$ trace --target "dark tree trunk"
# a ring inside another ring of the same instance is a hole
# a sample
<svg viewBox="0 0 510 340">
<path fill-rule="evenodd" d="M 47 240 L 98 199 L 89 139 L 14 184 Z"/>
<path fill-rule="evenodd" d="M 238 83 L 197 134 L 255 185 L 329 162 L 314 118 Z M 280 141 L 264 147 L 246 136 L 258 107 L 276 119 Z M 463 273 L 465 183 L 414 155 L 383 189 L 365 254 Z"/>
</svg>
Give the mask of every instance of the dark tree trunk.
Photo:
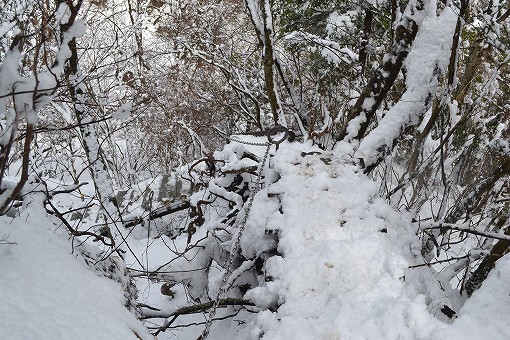
<svg viewBox="0 0 510 340">
<path fill-rule="evenodd" d="M 389 91 L 396 79 L 410 50 L 412 44 L 418 31 L 418 25 L 413 19 L 413 17 L 405 17 L 399 24 L 395 32 L 395 38 L 390 53 L 385 56 L 382 66 L 378 69 L 365 87 L 352 109 L 348 112 L 345 123 L 336 139 L 339 141 L 344 139 L 348 136 L 347 129 L 350 123 L 356 118 L 360 117 L 361 121 L 358 127 L 353 128 L 355 135 L 348 137 L 361 140 L 365 134 L 377 110 Z M 418 1 L 413 11 L 424 11 L 425 7 L 423 1 Z"/>
</svg>

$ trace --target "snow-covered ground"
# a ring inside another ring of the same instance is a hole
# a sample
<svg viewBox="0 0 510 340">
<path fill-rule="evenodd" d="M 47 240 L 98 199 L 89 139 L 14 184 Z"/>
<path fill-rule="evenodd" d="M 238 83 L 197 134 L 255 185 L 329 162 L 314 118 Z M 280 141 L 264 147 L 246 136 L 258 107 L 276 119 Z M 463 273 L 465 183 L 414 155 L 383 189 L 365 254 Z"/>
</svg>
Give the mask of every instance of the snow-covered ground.
<svg viewBox="0 0 510 340">
<path fill-rule="evenodd" d="M 274 246 L 267 232 L 278 235 L 277 254 L 266 261 L 264 278 L 259 278 L 259 286 L 248 291 L 244 297 L 257 305 L 249 308 L 251 313 L 238 314 L 231 323 L 223 321 L 214 323 L 210 339 L 395 339 L 480 339 L 484 337 L 501 340 L 510 338 L 510 259 L 503 258 L 484 284 L 463 307 L 463 299 L 457 291 L 444 286 L 429 267 L 408 268 L 413 265 L 424 263 L 420 253 L 422 243 L 418 238 L 409 213 L 396 211 L 379 197 L 376 183 L 361 172 L 355 160 L 347 158 L 341 150 L 326 153 L 307 144 L 284 143 L 271 159 L 271 169 L 265 169 L 266 178 L 279 178 L 274 184 L 267 185 L 257 193 L 241 242 L 244 258 L 253 258 Z M 152 290 L 146 294 L 146 303 L 168 310 L 174 310 L 188 303 L 181 288 L 177 288 L 175 300 L 171 300 L 159 294 L 159 286 L 140 282 L 138 287 Z M 159 335 L 159 339 L 195 339 L 203 328 L 205 313 L 182 318 L 182 324 L 198 323 L 195 327 L 173 329 Z M 231 143 L 222 152 L 214 154 L 216 159 L 228 159 L 233 167 L 241 160 L 238 156 L 245 147 L 249 152 L 262 154 L 264 148 Z M 156 240 L 151 243 L 153 250 L 151 260 L 154 267 L 169 262 L 169 252 L 164 244 Z M 209 277 L 210 288 L 215 291 L 219 274 L 214 272 Z M 458 313 L 451 319 L 440 311 L 446 305 Z M 182 270 L 182 263 L 164 268 Z M 204 230 L 196 238 L 205 236 Z M 228 296 L 237 296 L 233 290 Z M 144 250 L 142 243 L 139 252 Z"/>
<path fill-rule="evenodd" d="M 479 290 L 464 305 L 460 296 L 452 289 L 442 286 L 428 267 L 408 268 L 412 265 L 422 263 L 419 240 L 408 213 L 396 211 L 379 197 L 376 183 L 361 172 L 356 160 L 350 159 L 341 151 L 324 152 L 308 144 L 286 142 L 280 146 L 265 170 L 266 178 L 273 178 L 256 195 L 241 242 L 244 258 L 249 259 L 274 246 L 277 234 L 277 252 L 266 261 L 264 276 L 242 297 L 256 304 L 226 320 L 214 322 L 209 339 L 371 339 L 476 340 L 484 338 L 499 340 L 510 339 L 510 257 L 502 258 Z M 135 315 L 124 307 L 125 298 L 120 284 L 99 275 L 89 268 L 73 247 L 67 232 L 41 209 L 41 202 L 32 202 L 17 218 L 1 217 L 1 238 L 7 238 L 0 246 L 0 339 L 148 339 L 152 337 Z M 135 232 L 128 238 L 133 254 L 127 254 L 127 266 L 134 266 L 134 254 L 152 269 L 184 270 L 200 259 L 201 254 L 191 252 L 187 258 L 172 260 L 176 253 L 170 250 L 186 248 L 186 236 L 172 240 L 165 236 L 146 239 L 143 232 Z M 207 281 L 200 282 L 203 273 L 189 274 L 183 284 L 174 285 L 174 298 L 160 294 L 161 282 L 138 279 L 139 301 L 168 312 L 194 303 L 186 293 L 209 286 L 209 294 L 213 296 L 222 274 L 220 270 L 211 270 Z M 189 325 L 159 333 L 158 339 L 196 339 L 204 328 L 205 312 L 179 317 L 179 325 Z M 214 157 L 230 160 L 230 166 L 235 167 L 242 146 L 232 143 Z M 458 314 L 451 320 L 439 311 L 446 304 Z M 193 237 L 200 240 L 212 226 L 206 223 Z M 217 317 L 232 314 L 236 309 L 230 307 L 219 310 Z M 263 147 L 249 146 L 250 152 L 263 153 Z"/>
<path fill-rule="evenodd" d="M 26 211 L 16 218 L 0 217 L 0 239 L 6 237 L 8 243 L 0 244 L 0 339 L 38 340 L 63 339 L 83 340 L 98 339 L 151 339 L 152 337 L 141 323 L 124 305 L 124 294 L 119 284 L 97 274 L 88 267 L 80 256 L 74 252 L 66 231 L 47 217 L 40 202 L 33 202 Z"/>
</svg>

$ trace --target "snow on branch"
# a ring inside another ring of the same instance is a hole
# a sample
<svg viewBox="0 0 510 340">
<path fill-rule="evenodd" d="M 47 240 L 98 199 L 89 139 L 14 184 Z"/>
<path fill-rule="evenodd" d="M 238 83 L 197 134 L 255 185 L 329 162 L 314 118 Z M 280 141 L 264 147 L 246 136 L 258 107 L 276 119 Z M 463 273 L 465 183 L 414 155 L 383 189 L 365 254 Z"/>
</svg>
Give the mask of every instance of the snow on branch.
<svg viewBox="0 0 510 340">
<path fill-rule="evenodd" d="M 17 36 L 14 38 L 10 48 L 0 65 L 0 78 L 2 81 L 0 88 L 0 98 L 4 100 L 12 96 L 16 113 L 26 118 L 30 124 L 36 124 L 38 119 L 37 112 L 51 101 L 55 94 L 59 86 L 59 78 L 64 73 L 66 61 L 71 57 L 72 53 L 69 47 L 69 43 L 74 39 L 85 35 L 85 24 L 83 20 L 76 18 L 77 12 L 76 8 L 76 13 L 67 19 L 65 26 L 61 43 L 55 57 L 52 65 L 46 71 L 40 72 L 36 72 L 30 77 L 23 77 L 18 74 L 18 68 L 22 55 L 20 48 L 23 37 Z M 0 104 L 3 106 L 7 104 L 3 100 Z M 81 1 L 74 7 L 79 8 Z"/>
<path fill-rule="evenodd" d="M 350 49 L 345 47 L 341 47 L 339 43 L 331 40 L 321 38 L 316 35 L 304 32 L 292 32 L 292 33 L 284 37 L 285 40 L 292 43 L 296 43 L 307 42 L 312 43 L 318 45 L 323 48 L 322 54 L 325 58 L 334 63 L 337 64 L 340 62 L 351 64 L 356 61 L 358 61 L 359 56 Z"/>
<path fill-rule="evenodd" d="M 395 32 L 395 39 L 391 50 L 383 59 L 382 66 L 378 69 L 365 87 L 357 101 L 347 115 L 345 124 L 336 139 L 350 141 L 354 139 L 361 140 L 364 136 L 377 110 L 389 91 L 396 79 L 410 51 L 419 29 L 424 19 L 432 6 L 430 1 L 417 0 L 410 1 L 401 20 L 397 26 Z"/>
<path fill-rule="evenodd" d="M 21 61 L 26 58 L 23 46 L 30 35 L 15 34 L 9 48 L 0 64 L 0 112 L 7 123 L 6 128 L 0 138 L 0 148 L 2 152 L 0 156 L 0 215 L 6 213 L 12 202 L 16 200 L 28 179 L 29 174 L 31 142 L 34 136 L 34 127 L 38 121 L 38 111 L 52 100 L 58 90 L 61 75 L 65 72 L 66 62 L 73 56 L 69 44 L 76 38 L 83 36 L 85 32 L 85 22 L 76 18 L 83 0 L 78 0 L 76 4 L 61 2 L 55 13 L 62 38 L 56 52 L 55 57 L 51 66 L 47 66 L 45 71 L 39 72 L 40 53 L 48 37 L 41 35 L 37 41 L 31 56 L 34 60 L 30 68 L 32 75 L 27 77 L 20 73 L 21 66 L 27 66 Z M 2 184 L 4 175 L 9 163 L 11 149 L 16 140 L 21 119 L 26 119 L 27 124 L 25 129 L 21 173 L 18 183 L 14 187 L 3 190 Z M 14 30 L 16 26 L 2 25 L 2 31 L 10 27 Z M 20 27 L 24 23 L 17 22 Z M 8 32 L 2 32 L 3 37 Z M 36 27 L 36 31 L 40 29 Z"/>
<path fill-rule="evenodd" d="M 246 0 L 246 5 L 248 9 L 249 14 L 254 26 L 255 26 L 256 30 L 260 33 L 264 32 L 264 28 L 263 15 L 261 10 L 259 4 L 256 3 L 256 0 Z M 263 41 L 264 41 L 263 37 L 258 37 Z"/>
<path fill-rule="evenodd" d="M 401 98 L 386 114 L 379 122 L 376 128 L 369 133 L 361 142 L 358 152 L 360 156 L 364 158 L 367 165 L 375 163 L 387 150 L 392 148 L 394 142 L 400 135 L 405 128 L 419 123 L 425 113 L 429 108 L 439 84 L 439 76 L 443 74 L 448 65 L 453 40 L 453 36 L 458 16 L 453 10 L 448 7 L 442 11 L 441 16 L 436 16 L 435 12 L 429 15 L 423 22 L 419 30 L 415 41 L 405 63 L 407 71 L 406 82 L 407 89 Z M 367 105 L 368 97 L 362 104 L 371 108 L 369 112 L 373 111 L 373 105 Z M 374 105 L 378 102 L 373 98 Z"/>
</svg>

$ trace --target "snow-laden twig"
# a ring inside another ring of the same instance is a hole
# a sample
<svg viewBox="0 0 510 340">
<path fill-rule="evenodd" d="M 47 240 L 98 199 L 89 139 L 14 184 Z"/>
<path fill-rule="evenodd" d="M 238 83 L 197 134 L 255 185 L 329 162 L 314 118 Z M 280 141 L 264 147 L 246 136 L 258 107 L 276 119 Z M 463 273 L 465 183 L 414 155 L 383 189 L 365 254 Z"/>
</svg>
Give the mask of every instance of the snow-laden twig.
<svg viewBox="0 0 510 340">
<path fill-rule="evenodd" d="M 321 46 L 324 50 L 323 55 L 336 64 L 337 64 L 341 61 L 349 65 L 359 60 L 359 56 L 350 49 L 346 47 L 342 47 L 339 43 L 331 40 L 325 39 L 313 34 L 305 32 L 293 32 L 290 34 L 283 38 L 289 42 L 295 43 L 306 42 L 315 44 Z M 334 54 L 336 58 L 332 58 Z"/>
</svg>

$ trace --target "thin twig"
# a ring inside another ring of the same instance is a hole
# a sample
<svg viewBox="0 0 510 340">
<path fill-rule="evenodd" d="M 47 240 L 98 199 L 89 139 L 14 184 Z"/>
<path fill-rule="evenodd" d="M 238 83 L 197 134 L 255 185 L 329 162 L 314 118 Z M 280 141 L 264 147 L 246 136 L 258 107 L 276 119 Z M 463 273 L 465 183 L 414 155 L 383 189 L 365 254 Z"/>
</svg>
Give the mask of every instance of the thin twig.
<svg viewBox="0 0 510 340">
<path fill-rule="evenodd" d="M 480 236 L 501 240 L 505 240 L 510 241 L 510 235 L 489 232 L 470 228 L 467 223 L 461 225 L 457 225 L 453 224 L 444 223 L 436 226 L 426 227 L 428 228 L 423 228 L 424 230 L 441 229 L 447 229 L 460 231 Z"/>
</svg>

